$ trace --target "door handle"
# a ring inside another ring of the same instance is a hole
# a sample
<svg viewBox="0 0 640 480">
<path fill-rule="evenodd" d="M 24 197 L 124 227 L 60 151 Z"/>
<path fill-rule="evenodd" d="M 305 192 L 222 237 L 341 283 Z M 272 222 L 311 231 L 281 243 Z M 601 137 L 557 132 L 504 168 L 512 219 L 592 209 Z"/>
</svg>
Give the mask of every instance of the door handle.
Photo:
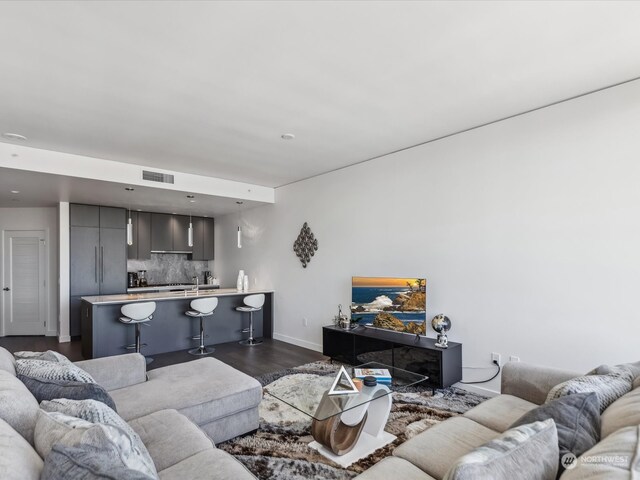
<svg viewBox="0 0 640 480">
<path fill-rule="evenodd" d="M 6 287 L 5 288 L 4 286 L 3 291 L 10 291 L 10 288 Z"/>
<path fill-rule="evenodd" d="M 104 248 L 105 247 L 101 246 L 101 268 L 100 266 L 101 272 L 101 282 L 104 283 Z"/>
<path fill-rule="evenodd" d="M 95 246 L 94 249 L 94 273 L 95 283 L 98 283 L 98 261 L 97 246 Z"/>
</svg>

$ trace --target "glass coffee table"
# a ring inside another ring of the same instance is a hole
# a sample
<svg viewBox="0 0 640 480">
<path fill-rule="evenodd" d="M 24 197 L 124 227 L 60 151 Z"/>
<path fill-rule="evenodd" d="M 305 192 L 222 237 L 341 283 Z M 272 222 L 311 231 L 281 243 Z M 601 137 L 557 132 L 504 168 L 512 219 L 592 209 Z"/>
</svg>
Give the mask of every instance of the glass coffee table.
<svg viewBox="0 0 640 480">
<path fill-rule="evenodd" d="M 389 371 L 391 379 L 385 383 L 374 383 L 370 378 L 358 393 L 342 393 L 340 388 L 349 389 L 348 381 L 336 381 L 336 376 L 344 372 L 331 372 L 286 388 L 266 387 L 264 391 L 268 394 L 312 419 L 311 433 L 315 440 L 308 445 L 326 457 L 344 467 L 372 453 L 377 449 L 394 441 L 396 437 L 384 431 L 391 407 L 392 399 L 391 393 L 398 392 L 426 381 L 429 377 L 376 362 L 370 362 L 356 367 L 344 366 L 347 376 L 354 378 L 354 369 L 385 369 Z M 308 396 L 310 390 L 325 393 Z M 330 391 L 335 382 L 337 393 L 331 394 Z"/>
</svg>

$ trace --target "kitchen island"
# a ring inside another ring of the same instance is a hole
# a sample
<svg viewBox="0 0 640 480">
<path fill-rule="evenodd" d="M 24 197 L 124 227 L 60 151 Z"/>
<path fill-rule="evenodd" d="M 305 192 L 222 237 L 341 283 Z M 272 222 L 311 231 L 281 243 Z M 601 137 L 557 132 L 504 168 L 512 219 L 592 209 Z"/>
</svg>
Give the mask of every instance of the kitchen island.
<svg viewBox="0 0 640 480">
<path fill-rule="evenodd" d="M 190 349 L 198 345 L 198 341 L 191 338 L 199 334 L 199 321 L 184 314 L 190 308 L 190 302 L 197 298 L 218 297 L 219 303 L 213 315 L 205 318 L 205 345 L 212 345 L 245 339 L 247 335 L 240 332 L 249 326 L 249 314 L 235 311 L 236 307 L 243 305 L 243 299 L 246 295 L 265 293 L 265 303 L 261 311 L 254 313 L 255 337 L 271 338 L 273 318 L 273 290 L 261 290 L 239 291 L 235 289 L 210 290 L 124 294 L 82 297 L 81 316 L 82 353 L 86 360 L 132 352 L 126 346 L 134 343 L 134 327 L 120 322 L 120 309 L 124 304 L 140 302 L 156 302 L 156 310 L 151 321 L 142 330 L 143 354 L 150 355 Z"/>
</svg>

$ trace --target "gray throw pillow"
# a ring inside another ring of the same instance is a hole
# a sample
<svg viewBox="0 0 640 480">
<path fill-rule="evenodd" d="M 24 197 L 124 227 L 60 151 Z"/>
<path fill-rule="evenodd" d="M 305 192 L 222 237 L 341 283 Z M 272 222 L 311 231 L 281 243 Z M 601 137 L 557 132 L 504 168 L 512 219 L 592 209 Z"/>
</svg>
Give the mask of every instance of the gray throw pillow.
<svg viewBox="0 0 640 480">
<path fill-rule="evenodd" d="M 516 427 L 506 431 L 498 437 L 466 454 L 459 458 L 448 471 L 443 480 L 492 480 L 503 479 L 534 480 L 556 480 L 558 465 L 558 440 L 554 420 L 550 419 Z"/>
<path fill-rule="evenodd" d="M 134 451 L 144 462 L 149 471 L 156 473 L 155 466 L 146 447 L 137 433 L 112 409 L 103 403 L 93 400 L 84 400 L 56 399 L 55 400 L 42 402 L 41 409 L 46 412 L 56 412 L 87 421 L 96 424 L 102 424 L 116 427 L 124 432 L 130 440 Z"/>
<path fill-rule="evenodd" d="M 88 444 L 80 444 L 76 446 L 54 445 L 51 451 L 45 460 L 44 467 L 40 480 L 124 480 L 153 480 L 154 477 L 149 476 L 137 470 L 131 469 L 124 465 L 117 451 L 111 448 L 103 449 Z"/>
<path fill-rule="evenodd" d="M 13 356 L 17 359 L 33 359 L 52 362 L 56 363 L 67 364 L 71 364 L 70 360 L 65 356 L 56 351 L 48 350 L 44 352 L 24 351 L 14 352 Z"/>
<path fill-rule="evenodd" d="M 51 380 L 58 380 L 75 381 L 89 383 L 96 383 L 94 379 L 86 372 L 73 364 L 59 363 L 51 361 L 34 359 L 18 359 L 15 366 L 16 374 L 36 378 L 41 378 Z"/>
<path fill-rule="evenodd" d="M 63 398 L 77 400 L 92 399 L 103 403 L 115 411 L 116 405 L 111 397 L 104 388 L 95 383 L 90 383 L 60 380 L 49 380 L 41 378 L 35 378 L 18 375 L 17 378 L 23 382 L 39 403 L 45 401 Z"/>
<path fill-rule="evenodd" d="M 616 367 L 609 373 L 601 375 L 586 375 L 574 378 L 561 383 L 553 387 L 549 392 L 545 404 L 563 396 L 579 393 L 596 392 L 600 403 L 600 414 L 610 405 L 632 389 L 633 380 L 633 376 L 631 372 L 628 368 L 620 367 Z"/>
<path fill-rule="evenodd" d="M 599 401 L 597 395 L 592 392 L 565 396 L 542 405 L 526 413 L 513 424 L 511 428 L 542 420 L 553 419 L 557 428 L 559 448 L 559 475 L 565 470 L 560 461 L 565 454 L 571 453 L 577 457 L 595 445 L 600 439 L 600 422 Z"/>
</svg>

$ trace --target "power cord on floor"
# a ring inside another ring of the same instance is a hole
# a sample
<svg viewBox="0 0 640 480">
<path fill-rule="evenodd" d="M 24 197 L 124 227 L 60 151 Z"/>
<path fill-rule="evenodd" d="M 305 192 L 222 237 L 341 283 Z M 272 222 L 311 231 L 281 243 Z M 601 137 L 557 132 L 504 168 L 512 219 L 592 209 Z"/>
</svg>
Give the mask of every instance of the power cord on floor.
<svg viewBox="0 0 640 480">
<path fill-rule="evenodd" d="M 459 383 L 464 384 L 478 384 L 487 383 L 494 379 L 500 374 L 501 370 L 501 368 L 497 360 L 493 360 L 493 364 L 498 367 L 498 369 L 496 373 L 490 378 L 486 380 L 469 382 L 460 381 Z"/>
</svg>

